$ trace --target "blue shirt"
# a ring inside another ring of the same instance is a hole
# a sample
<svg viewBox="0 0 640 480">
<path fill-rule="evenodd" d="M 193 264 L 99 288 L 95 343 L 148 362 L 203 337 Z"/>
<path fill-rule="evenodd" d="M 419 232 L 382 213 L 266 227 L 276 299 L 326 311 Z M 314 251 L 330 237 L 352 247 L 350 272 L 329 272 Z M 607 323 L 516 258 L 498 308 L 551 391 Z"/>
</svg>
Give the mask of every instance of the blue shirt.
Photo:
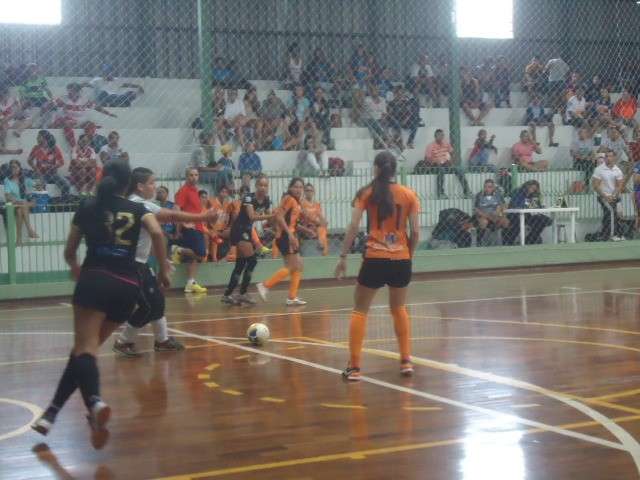
<svg viewBox="0 0 640 480">
<path fill-rule="evenodd" d="M 640 163 L 638 163 L 634 166 L 633 173 L 636 174 L 640 175 Z M 640 184 L 635 184 L 634 182 L 634 192 L 640 192 Z"/>
<path fill-rule="evenodd" d="M 218 164 L 223 166 L 224 167 L 224 171 L 230 171 L 235 170 L 235 166 L 232 160 L 229 158 L 222 156 L 218 162 Z"/>
<path fill-rule="evenodd" d="M 244 152 L 246 153 L 242 153 L 239 159 L 239 167 L 240 172 L 261 172 L 262 170 L 261 160 L 259 156 L 255 152 L 251 153 Z"/>
<path fill-rule="evenodd" d="M 232 71 L 228 68 L 224 67 L 222 68 L 213 68 L 212 77 L 217 81 L 224 81 L 229 80 L 232 75 Z"/>
<path fill-rule="evenodd" d="M 168 236 L 172 235 L 176 233 L 176 228 L 177 228 L 175 223 L 161 223 L 161 227 L 164 233 Z M 172 201 L 167 201 L 163 203 L 159 202 L 155 202 L 162 208 L 168 209 L 170 210 L 174 209 L 175 205 Z"/>
</svg>

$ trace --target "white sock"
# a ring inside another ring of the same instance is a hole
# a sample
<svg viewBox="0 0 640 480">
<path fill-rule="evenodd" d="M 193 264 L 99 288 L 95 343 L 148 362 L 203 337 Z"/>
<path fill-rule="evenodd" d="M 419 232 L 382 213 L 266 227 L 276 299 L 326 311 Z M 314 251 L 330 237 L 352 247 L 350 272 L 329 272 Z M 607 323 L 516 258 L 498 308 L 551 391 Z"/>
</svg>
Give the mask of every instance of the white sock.
<svg viewBox="0 0 640 480">
<path fill-rule="evenodd" d="M 168 340 L 167 320 L 164 316 L 158 320 L 151 322 L 151 324 L 155 339 L 155 342 L 162 343 Z"/>
<path fill-rule="evenodd" d="M 187 281 L 187 285 L 192 285 L 192 284 L 196 283 L 194 278 L 189 278 Z"/>
<path fill-rule="evenodd" d="M 138 329 L 132 326 L 128 323 L 125 323 L 124 328 L 122 329 L 118 338 L 119 341 L 125 343 L 135 343 L 138 333 Z"/>
</svg>

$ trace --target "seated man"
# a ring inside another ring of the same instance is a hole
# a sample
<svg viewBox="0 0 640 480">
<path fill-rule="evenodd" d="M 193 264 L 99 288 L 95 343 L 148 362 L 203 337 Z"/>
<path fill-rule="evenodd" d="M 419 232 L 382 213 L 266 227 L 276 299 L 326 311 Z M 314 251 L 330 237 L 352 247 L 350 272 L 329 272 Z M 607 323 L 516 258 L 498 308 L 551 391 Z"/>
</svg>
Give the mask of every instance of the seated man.
<svg viewBox="0 0 640 480">
<path fill-rule="evenodd" d="M 635 117 L 638 108 L 636 99 L 629 90 L 625 88 L 620 98 L 613 107 L 612 114 L 614 120 L 627 127 L 634 128 L 637 124 Z"/>
<path fill-rule="evenodd" d="M 540 154 L 542 152 L 540 146 L 533 141 L 528 131 L 523 129 L 520 134 L 520 141 L 512 146 L 512 157 L 513 163 L 517 164 L 523 169 L 529 171 L 543 171 L 548 170 L 549 162 L 545 160 L 534 162 L 533 158 L 533 154 L 536 153 Z"/>
<path fill-rule="evenodd" d="M 489 161 L 490 154 L 493 152 L 497 154 L 497 149 L 493 144 L 496 135 L 492 135 L 488 141 L 487 138 L 488 135 L 486 129 L 480 129 L 469 158 L 469 166 L 475 168 L 473 169 L 488 171 L 495 171 L 495 166 L 490 164 Z"/>
<path fill-rule="evenodd" d="M 407 141 L 407 148 L 413 149 L 415 137 L 420 123 L 420 108 L 417 100 L 413 97 L 408 96 L 405 89 L 400 85 L 395 88 L 394 98 L 388 103 L 388 122 L 393 134 L 393 142 L 402 150 L 403 148 L 402 129 L 409 129 L 409 135 Z"/>
<path fill-rule="evenodd" d="M 465 114 L 473 126 L 484 126 L 482 120 L 489 112 L 491 108 L 489 104 L 484 101 L 480 84 L 478 80 L 472 76 L 470 71 L 464 67 L 460 67 L 461 79 L 461 83 L 462 99 L 461 106 Z M 478 116 L 474 116 L 473 109 L 479 109 Z"/>
<path fill-rule="evenodd" d="M 474 204 L 474 214 L 472 220 L 477 230 L 477 246 L 481 245 L 486 229 L 493 231 L 509 227 L 509 221 L 505 216 L 505 201 L 501 193 L 497 190 L 496 185 L 493 179 L 485 179 L 483 191 L 479 192 L 476 196 Z"/>
<path fill-rule="evenodd" d="M 228 90 L 227 95 L 227 100 L 222 118 L 218 119 L 216 127 L 221 144 L 228 143 L 227 129 L 234 129 L 239 144 L 244 146 L 244 129 L 247 119 L 246 111 L 244 101 L 239 98 L 237 89 L 233 88 Z"/>
<path fill-rule="evenodd" d="M 423 54 L 418 57 L 416 62 L 411 67 L 407 84 L 408 87 L 412 92 L 415 98 L 419 100 L 419 95 L 422 93 L 428 94 L 432 100 L 434 108 L 439 108 L 441 103 L 440 94 L 433 70 L 430 64 L 428 55 Z"/>
<path fill-rule="evenodd" d="M 594 141 L 590 134 L 590 130 L 586 128 L 581 128 L 578 132 L 578 138 L 572 143 L 570 152 L 573 159 L 573 168 L 585 172 L 585 188 L 589 185 L 593 172 L 596 167 L 596 159 Z"/>
<path fill-rule="evenodd" d="M 610 150 L 615 152 L 617 165 L 623 172 L 625 177 L 624 180 L 623 188 L 626 186 L 632 174 L 633 166 L 630 160 L 632 158 L 631 153 L 625 141 L 619 128 L 615 126 L 613 126 L 608 129 L 607 134 L 602 140 L 598 152 L 606 154 Z"/>
<path fill-rule="evenodd" d="M 87 83 L 81 84 L 82 87 L 89 87 L 93 88 L 95 96 L 95 102 L 99 105 L 105 107 L 130 107 L 132 102 L 140 95 L 144 94 L 144 90 L 141 85 L 121 81 L 114 77 L 113 68 L 109 65 L 102 65 L 103 76 L 96 77 Z"/>
<path fill-rule="evenodd" d="M 541 105 L 541 100 L 539 95 L 534 95 L 526 111 L 525 124 L 529 126 L 531 136 L 534 143 L 537 143 L 536 130 L 536 126 L 545 126 L 548 128 L 549 138 L 549 147 L 559 147 L 558 143 L 554 142 L 555 125 L 553 124 L 552 115 L 545 112 L 545 108 Z"/>
<path fill-rule="evenodd" d="M 372 84 L 369 88 L 370 95 L 365 99 L 365 109 L 363 119 L 364 123 L 371 133 L 374 139 L 374 148 L 380 148 L 380 144 L 388 142 L 386 130 L 387 120 L 387 104 L 385 99 L 379 95 L 378 87 Z"/>
<path fill-rule="evenodd" d="M 565 121 L 566 125 L 571 125 L 577 128 L 581 128 L 584 125 L 587 112 L 588 104 L 584 95 L 584 87 L 578 87 L 575 92 L 575 95 L 568 99 L 566 106 Z"/>
<path fill-rule="evenodd" d="M 599 236 L 601 240 L 606 240 L 610 239 L 614 241 L 624 240 L 621 231 L 621 225 L 617 208 L 624 185 L 624 178 L 623 173 L 616 164 L 617 159 L 616 152 L 609 149 L 606 153 L 605 162 L 597 167 L 593 173 L 592 179 L 594 192 L 598 195 L 597 199 L 602 209 L 603 213 L 602 224 Z"/>
<path fill-rule="evenodd" d="M 529 180 L 522 185 L 513 195 L 509 205 L 509 209 L 530 209 L 543 208 L 540 197 L 541 196 L 539 183 L 535 180 Z M 525 244 L 541 244 L 542 240 L 541 235 L 544 229 L 552 224 L 552 220 L 548 216 L 541 214 L 525 214 L 525 225 L 528 229 L 525 240 Z M 509 226 L 503 233 L 503 243 L 506 245 L 513 245 L 520 234 L 525 236 L 525 232 L 520 232 L 520 227 L 519 214 L 510 213 L 506 215 L 509 222 Z"/>
</svg>

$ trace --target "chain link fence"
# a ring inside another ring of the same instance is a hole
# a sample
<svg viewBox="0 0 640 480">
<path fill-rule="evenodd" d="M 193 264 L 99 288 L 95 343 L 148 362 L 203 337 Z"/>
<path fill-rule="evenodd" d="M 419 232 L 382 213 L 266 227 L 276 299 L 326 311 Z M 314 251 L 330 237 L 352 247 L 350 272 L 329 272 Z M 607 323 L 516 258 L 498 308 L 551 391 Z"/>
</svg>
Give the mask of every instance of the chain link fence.
<svg viewBox="0 0 640 480">
<path fill-rule="evenodd" d="M 22 226 L 9 226 L 5 207 L 0 239 L 0 270 L 6 274 L 10 257 L 23 272 L 63 270 L 60 253 L 71 213 L 83 195 L 92 195 L 105 161 L 127 157 L 132 165 L 152 168 L 173 197 L 189 164 L 200 168 L 203 188 L 214 198 L 223 177 L 237 193 L 258 170 L 270 173 L 272 198 L 278 198 L 292 175 L 299 174 L 312 184 L 326 219 L 326 241 L 309 237 L 302 252 L 310 255 L 335 254 L 350 215 L 350 203 L 356 191 L 370 180 L 375 153 L 388 148 L 398 159 L 401 170 L 398 181 L 416 190 L 422 200 L 423 249 L 539 243 L 630 238 L 635 236 L 634 164 L 640 153 L 636 124 L 640 69 L 635 27 L 640 19 L 640 7 L 632 0 L 496 0 L 483 2 L 460 0 L 180 0 L 62 0 L 59 25 L 3 24 L 0 33 L 0 118 L 0 202 L 30 202 L 16 219 Z M 617 198 L 607 197 L 610 175 L 597 169 L 611 149 L 623 177 Z M 573 228 L 572 211 L 527 213 L 522 236 L 519 208 L 562 207 L 577 209 Z M 9 253 L 7 232 L 23 235 Z M 22 173 L 14 173 L 8 161 L 17 159 Z M 591 183 L 594 170 L 602 182 Z M 29 239 L 30 227 L 39 238 Z M 317 230 L 301 234 L 316 237 Z"/>
</svg>

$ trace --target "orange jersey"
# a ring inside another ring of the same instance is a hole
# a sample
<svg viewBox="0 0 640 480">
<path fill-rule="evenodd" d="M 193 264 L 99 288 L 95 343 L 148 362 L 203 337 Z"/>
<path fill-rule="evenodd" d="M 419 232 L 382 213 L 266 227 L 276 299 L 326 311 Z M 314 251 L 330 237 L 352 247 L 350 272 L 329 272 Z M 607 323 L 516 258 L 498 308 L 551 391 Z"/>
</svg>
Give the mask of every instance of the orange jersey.
<svg viewBox="0 0 640 480">
<path fill-rule="evenodd" d="M 301 200 L 301 206 L 303 210 L 301 215 L 302 217 L 302 221 L 306 223 L 306 222 L 313 223 L 317 222 L 323 214 L 322 208 L 319 202 L 309 202 L 305 200 Z"/>
<path fill-rule="evenodd" d="M 372 187 L 366 188 L 354 201 L 355 206 L 367 212 L 368 234 L 364 258 L 379 258 L 397 260 L 411 259 L 410 253 L 407 226 L 409 215 L 419 212 L 420 206 L 419 199 L 414 191 L 406 187 L 396 184 L 391 184 L 391 190 L 395 207 L 393 214 L 380 224 L 378 222 L 378 213 L 376 205 L 369 202 L 372 192 Z"/>
<path fill-rule="evenodd" d="M 290 195 L 286 194 L 282 199 L 280 205 L 278 206 L 278 210 L 283 216 L 286 224 L 290 232 L 295 233 L 297 223 L 302 210 L 299 201 Z M 279 228 L 277 238 L 282 238 L 282 232 Z"/>
<path fill-rule="evenodd" d="M 228 201 L 221 203 L 218 198 L 215 197 L 209 201 L 212 208 L 219 212 L 218 217 L 213 227 L 213 231 L 217 233 L 222 231 L 228 226 L 232 212 L 233 207 L 232 202 Z"/>
</svg>

